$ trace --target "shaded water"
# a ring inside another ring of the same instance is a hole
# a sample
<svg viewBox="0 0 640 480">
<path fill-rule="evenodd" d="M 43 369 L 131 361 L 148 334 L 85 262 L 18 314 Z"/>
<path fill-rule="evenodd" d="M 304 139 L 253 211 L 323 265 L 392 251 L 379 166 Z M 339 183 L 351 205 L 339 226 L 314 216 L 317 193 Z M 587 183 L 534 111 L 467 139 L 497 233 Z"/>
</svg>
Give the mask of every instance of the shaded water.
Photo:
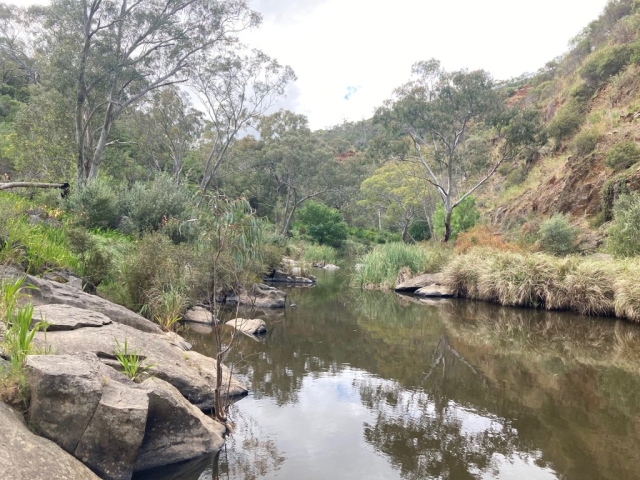
<svg viewBox="0 0 640 480">
<path fill-rule="evenodd" d="M 640 332 L 636 327 L 611 320 L 593 320 L 574 315 L 501 308 L 492 305 L 458 300 L 429 305 L 390 293 L 352 291 L 344 286 L 345 275 L 321 273 L 318 287 L 290 289 L 288 301 L 299 306 L 284 312 L 256 313 L 267 321 L 269 332 L 261 343 L 241 335 L 236 350 L 236 373 L 251 386 L 251 394 L 233 406 L 231 416 L 237 428 L 221 454 L 138 478 L 171 479 L 419 479 L 436 478 L 459 479 L 640 479 Z M 183 333 L 198 352 L 211 353 L 214 339 L 205 332 L 191 331 Z"/>
</svg>

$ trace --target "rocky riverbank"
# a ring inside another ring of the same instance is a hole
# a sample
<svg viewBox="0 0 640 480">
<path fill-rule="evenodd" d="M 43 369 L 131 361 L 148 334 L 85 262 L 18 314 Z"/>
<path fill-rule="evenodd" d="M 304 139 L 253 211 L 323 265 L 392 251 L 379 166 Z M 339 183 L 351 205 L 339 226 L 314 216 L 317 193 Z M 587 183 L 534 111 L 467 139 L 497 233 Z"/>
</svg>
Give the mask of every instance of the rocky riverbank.
<svg viewBox="0 0 640 480">
<path fill-rule="evenodd" d="M 6 478 L 96 478 L 94 473 L 105 479 L 128 479 L 136 472 L 187 460 L 219 450 L 224 443 L 225 427 L 205 413 L 212 411 L 216 370 L 215 360 L 190 350 L 191 345 L 175 333 L 163 333 L 157 325 L 127 309 L 68 285 L 26 275 L 25 284 L 31 287 L 23 290 L 35 306 L 34 322 L 43 319 L 49 324 L 47 331 L 35 333 L 34 341 L 44 355 L 29 355 L 25 361 L 24 372 L 30 396 L 26 421 L 33 434 L 24 425 L 19 415 L 0 403 L 3 426 L 0 443 L 12 455 L 0 461 Z M 126 343 L 130 351 L 137 352 L 149 368 L 137 384 L 121 373 L 122 367 L 116 356 L 117 347 Z M 225 397 L 245 396 L 249 389 L 223 368 Z M 0 279 L 14 280 L 25 275 L 17 270 L 7 269 L 0 274 Z M 34 459 L 33 445 L 50 453 Z"/>
</svg>

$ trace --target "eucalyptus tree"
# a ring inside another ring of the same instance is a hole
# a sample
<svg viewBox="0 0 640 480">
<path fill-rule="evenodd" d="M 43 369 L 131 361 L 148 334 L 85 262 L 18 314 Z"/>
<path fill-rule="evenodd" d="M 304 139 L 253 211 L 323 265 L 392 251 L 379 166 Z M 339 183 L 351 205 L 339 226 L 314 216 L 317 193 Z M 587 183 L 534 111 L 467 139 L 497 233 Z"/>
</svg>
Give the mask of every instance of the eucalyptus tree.
<svg viewBox="0 0 640 480">
<path fill-rule="evenodd" d="M 221 164 L 227 155 L 230 147 L 240 132 L 257 125 L 259 118 L 275 105 L 276 99 L 284 94 L 287 84 L 296 78 L 292 69 L 279 63 L 262 52 L 254 50 L 247 54 L 242 54 L 231 51 L 224 52 L 212 59 L 202 58 L 193 76 L 191 84 L 205 109 L 208 119 L 207 127 L 210 131 L 209 140 L 200 187 L 205 193 L 211 185 Z"/>
<path fill-rule="evenodd" d="M 535 110 L 506 106 L 490 75 L 484 71 L 462 71 L 446 72 L 437 60 L 416 63 L 413 67 L 414 79 L 396 90 L 393 98 L 376 112 L 376 119 L 384 124 L 398 136 L 407 136 L 411 146 L 404 151 L 403 158 L 418 163 L 424 168 L 427 180 L 437 191 L 444 207 L 444 242 L 448 241 L 451 235 L 451 215 L 454 208 L 486 182 L 503 162 L 515 159 L 524 149 L 535 146 L 543 141 L 540 118 Z"/>
<path fill-rule="evenodd" d="M 306 116 L 286 111 L 280 111 L 261 119 L 258 127 L 262 144 L 259 160 L 261 169 L 265 170 L 275 183 L 275 190 L 277 197 L 281 203 L 279 215 L 278 227 L 282 235 L 287 235 L 297 209 L 306 201 L 341 188 L 340 180 L 336 173 L 338 166 L 330 148 L 315 137 L 309 128 Z"/>
<path fill-rule="evenodd" d="M 144 98 L 148 93 L 160 88 L 185 81 L 198 56 L 238 44 L 237 33 L 260 24 L 261 16 L 249 9 L 243 0 L 52 0 L 50 6 L 31 9 L 33 21 L 39 24 L 38 48 L 48 61 L 48 81 L 65 95 L 75 99 L 75 110 L 74 114 L 78 186 L 84 185 L 88 179 L 96 177 L 107 147 L 116 143 L 109 137 L 113 126 L 125 111 Z"/>
</svg>

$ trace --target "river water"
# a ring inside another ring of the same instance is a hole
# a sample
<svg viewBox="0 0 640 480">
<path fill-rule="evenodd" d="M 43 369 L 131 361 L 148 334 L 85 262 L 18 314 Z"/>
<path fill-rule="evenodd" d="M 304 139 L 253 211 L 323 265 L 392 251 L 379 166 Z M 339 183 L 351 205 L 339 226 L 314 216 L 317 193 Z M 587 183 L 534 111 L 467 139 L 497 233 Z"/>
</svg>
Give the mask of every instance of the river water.
<svg viewBox="0 0 640 480">
<path fill-rule="evenodd" d="M 280 312 L 258 312 L 253 316 L 265 319 L 270 330 L 260 342 L 241 335 L 235 349 L 235 372 L 251 389 L 251 394 L 232 406 L 230 414 L 236 429 L 219 455 L 135 477 L 140 480 L 276 479 L 526 479 L 539 480 L 640 479 L 640 331 L 632 325 L 608 319 L 591 319 L 575 315 L 506 308 L 462 300 L 423 303 L 391 293 L 363 292 L 346 287 L 347 272 L 320 272 L 317 287 L 288 289 L 288 302 L 298 305 Z M 198 352 L 212 354 L 213 336 L 201 328 L 182 332 Z"/>
</svg>

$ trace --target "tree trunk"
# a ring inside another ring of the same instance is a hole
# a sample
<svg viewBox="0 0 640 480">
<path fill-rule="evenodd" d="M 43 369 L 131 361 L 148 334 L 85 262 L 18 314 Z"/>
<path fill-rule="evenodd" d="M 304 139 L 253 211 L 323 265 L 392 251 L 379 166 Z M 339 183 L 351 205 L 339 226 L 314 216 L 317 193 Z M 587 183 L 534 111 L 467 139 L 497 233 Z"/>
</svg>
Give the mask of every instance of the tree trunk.
<svg viewBox="0 0 640 480">
<path fill-rule="evenodd" d="M 408 223 L 404 223 L 402 227 L 402 242 L 406 244 L 407 242 L 407 236 L 409 224 Z"/>
<path fill-rule="evenodd" d="M 450 238 L 452 233 L 451 228 L 451 218 L 452 212 L 451 210 L 447 210 L 445 216 L 445 221 L 444 219 L 445 227 L 445 231 L 443 241 L 445 244 Z"/>
</svg>

